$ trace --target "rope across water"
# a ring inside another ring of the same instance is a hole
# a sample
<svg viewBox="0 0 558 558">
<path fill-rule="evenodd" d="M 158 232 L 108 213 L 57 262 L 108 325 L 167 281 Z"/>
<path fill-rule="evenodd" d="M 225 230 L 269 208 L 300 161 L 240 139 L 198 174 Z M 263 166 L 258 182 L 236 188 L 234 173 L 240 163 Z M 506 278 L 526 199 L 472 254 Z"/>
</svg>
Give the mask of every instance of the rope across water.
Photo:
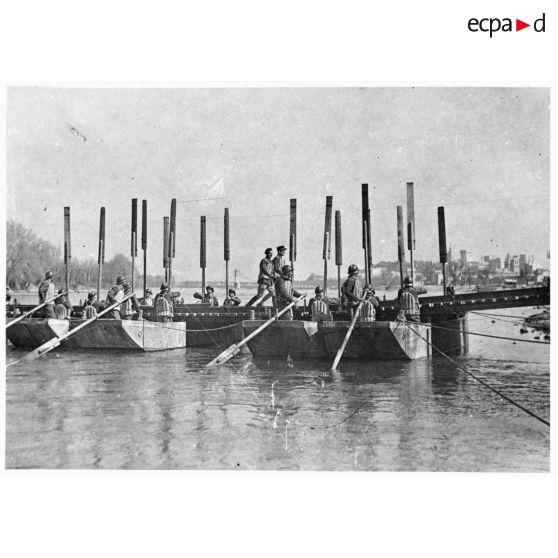
<svg viewBox="0 0 558 558">
<path fill-rule="evenodd" d="M 427 339 L 421 335 L 416 330 L 412 328 L 409 322 L 404 323 L 420 338 L 425 341 L 435 350 L 455 365 L 455 366 L 466 374 L 470 376 L 482 385 L 513 405 L 544 424 L 550 427 L 550 422 L 526 408 L 487 383 L 483 380 L 479 378 L 435 346 Z"/>
</svg>

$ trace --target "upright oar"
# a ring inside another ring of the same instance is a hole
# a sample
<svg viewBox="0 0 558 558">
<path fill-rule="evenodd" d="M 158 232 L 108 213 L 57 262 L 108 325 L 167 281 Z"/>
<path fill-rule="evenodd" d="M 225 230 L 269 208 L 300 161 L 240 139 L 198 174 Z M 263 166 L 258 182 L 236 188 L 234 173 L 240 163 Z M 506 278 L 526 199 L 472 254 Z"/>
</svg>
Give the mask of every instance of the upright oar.
<svg viewBox="0 0 558 558">
<path fill-rule="evenodd" d="M 132 201 L 131 226 L 131 258 L 132 262 L 131 279 L 131 285 L 133 291 L 135 288 L 135 259 L 137 256 L 137 201 L 138 201 L 135 197 Z"/>
<path fill-rule="evenodd" d="M 361 309 L 362 305 L 364 302 L 368 293 L 368 289 L 365 289 L 361 298 L 354 312 L 354 315 L 344 339 L 342 344 L 337 353 L 334 361 L 330 370 L 332 372 L 336 371 L 338 364 L 341 359 L 350 338 L 353 331 Z"/>
<path fill-rule="evenodd" d="M 370 216 L 370 212 L 368 192 L 368 184 L 362 184 L 362 216 L 363 244 L 363 248 L 365 255 L 365 280 L 367 285 L 371 284 L 372 276 L 372 262 L 371 239 Z"/>
<path fill-rule="evenodd" d="M 31 315 L 48 304 L 52 302 L 61 296 L 67 294 L 67 290 L 62 293 L 58 294 L 51 298 L 45 301 L 34 308 L 26 312 L 20 316 L 12 320 L 6 324 L 6 329 L 22 320 Z"/>
<path fill-rule="evenodd" d="M 202 296 L 205 296 L 205 273 L 207 260 L 206 259 L 206 217 L 201 215 L 200 222 L 200 267 L 202 270 Z"/>
<path fill-rule="evenodd" d="M 342 253 L 342 234 L 341 211 L 336 209 L 335 216 L 335 255 L 336 263 L 338 270 L 338 295 L 339 301 L 341 298 L 341 279 Z"/>
<path fill-rule="evenodd" d="M 326 208 L 325 217 L 324 234 L 323 249 L 324 271 L 324 294 L 327 294 L 328 272 L 327 260 L 330 259 L 331 251 L 331 232 L 332 210 L 332 204 L 333 196 L 326 196 Z"/>
<path fill-rule="evenodd" d="M 146 292 L 147 262 L 146 254 L 147 248 L 147 201 L 142 199 L 142 235 L 141 240 L 143 255 L 143 286 L 144 300 L 146 296 Z"/>
<path fill-rule="evenodd" d="M 169 250 L 169 244 L 170 228 L 169 217 L 164 217 L 163 238 L 163 264 L 164 270 L 165 282 L 168 283 L 169 279 L 169 262 L 168 258 Z"/>
<path fill-rule="evenodd" d="M 169 261 L 168 282 L 169 288 L 170 288 L 172 277 L 172 261 L 175 256 L 175 249 L 176 227 L 176 200 L 174 197 L 171 201 L 170 226 L 169 229 L 169 244 L 168 263 Z"/>
<path fill-rule="evenodd" d="M 404 275 L 403 271 L 405 259 L 404 227 L 403 220 L 403 206 L 397 206 L 397 227 L 398 249 L 398 256 L 400 275 L 400 287 L 403 288 Z"/>
<path fill-rule="evenodd" d="M 105 208 L 101 206 L 100 213 L 99 242 L 98 255 L 98 267 L 97 290 L 97 296 L 100 301 L 102 295 L 100 294 L 102 283 L 102 267 L 104 263 L 105 259 Z"/>
<path fill-rule="evenodd" d="M 229 208 L 225 208 L 224 213 L 224 249 L 225 271 L 225 297 L 229 297 L 229 271 L 230 249 L 229 221 Z"/>
<path fill-rule="evenodd" d="M 415 225 L 414 202 L 414 184 L 411 182 L 407 182 L 407 217 L 408 239 L 408 249 L 410 253 L 411 279 L 414 285 L 414 251 L 416 247 L 415 236 Z"/>
<path fill-rule="evenodd" d="M 65 274 L 65 287 L 67 292 L 69 292 L 69 271 L 71 256 L 70 224 L 70 207 L 64 207 L 64 252 Z"/>
<path fill-rule="evenodd" d="M 48 341 L 33 351 L 24 356 L 21 360 L 33 360 L 43 355 L 59 346 L 61 342 L 109 312 L 136 294 L 132 292 L 120 301 L 113 304 L 98 314 L 94 317 L 87 320 L 64 335 L 60 337 L 56 337 Z"/>
<path fill-rule="evenodd" d="M 241 341 L 237 344 L 233 344 L 219 355 L 207 365 L 208 367 L 222 364 L 228 361 L 240 351 L 240 347 L 242 346 L 257 335 L 266 328 L 274 321 L 287 312 L 307 295 L 302 295 L 301 297 L 291 303 Z"/>
<path fill-rule="evenodd" d="M 440 206 L 438 209 L 438 219 L 439 241 L 439 250 L 440 262 L 442 265 L 443 285 L 443 289 L 444 297 L 447 293 L 446 276 L 446 264 L 448 260 L 446 241 L 445 216 L 444 207 Z"/>
<path fill-rule="evenodd" d="M 297 199 L 290 199 L 290 221 L 289 244 L 289 248 L 290 262 L 292 270 L 292 280 L 294 284 L 294 262 L 296 261 L 297 251 L 297 246 L 296 242 L 297 234 Z"/>
</svg>

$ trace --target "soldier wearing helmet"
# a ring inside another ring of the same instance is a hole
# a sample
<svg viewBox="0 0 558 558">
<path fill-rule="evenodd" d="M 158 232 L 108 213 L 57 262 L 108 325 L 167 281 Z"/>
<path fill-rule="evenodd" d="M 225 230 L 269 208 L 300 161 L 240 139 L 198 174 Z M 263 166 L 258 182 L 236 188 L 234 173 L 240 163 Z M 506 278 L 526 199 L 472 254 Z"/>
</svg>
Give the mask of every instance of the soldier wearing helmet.
<svg viewBox="0 0 558 558">
<path fill-rule="evenodd" d="M 241 303 L 241 299 L 236 295 L 236 291 L 233 289 L 229 289 L 228 294 L 228 295 L 225 299 L 223 305 L 226 306 L 239 306 Z"/>
<path fill-rule="evenodd" d="M 123 275 L 119 275 L 116 280 L 116 284 L 108 290 L 106 301 L 106 305 L 110 306 L 116 303 L 120 303 L 124 297 L 124 289 L 125 279 Z M 103 316 L 107 319 L 121 319 L 120 306 L 116 306 L 116 307 Z"/>
<path fill-rule="evenodd" d="M 316 286 L 315 291 L 315 297 L 311 298 L 309 302 L 309 309 L 312 317 L 312 321 L 320 322 L 325 321 L 331 320 L 331 315 L 329 311 L 329 300 L 324 296 L 324 292 L 322 286 Z"/>
<path fill-rule="evenodd" d="M 201 299 L 202 303 L 206 303 L 212 306 L 219 306 L 218 298 L 214 296 L 214 288 L 208 285 L 205 289 L 206 292 L 203 295 L 198 292 L 193 294 L 194 298 Z"/>
<path fill-rule="evenodd" d="M 398 297 L 401 319 L 404 315 L 406 321 L 416 322 L 420 322 L 420 306 L 418 296 L 427 292 L 427 290 L 421 287 L 417 288 L 413 287 L 413 281 L 408 277 L 405 278 L 403 288 L 399 290 Z"/>
<path fill-rule="evenodd" d="M 148 288 L 146 288 L 144 297 L 140 300 L 140 304 L 144 305 L 145 306 L 151 306 L 151 308 L 154 304 L 153 293 L 152 289 Z"/>
<path fill-rule="evenodd" d="M 355 308 L 358 304 L 362 296 L 362 285 L 358 277 L 359 270 L 357 265 L 351 264 L 348 268 L 348 277 L 343 284 L 341 290 L 341 301 L 344 306 L 349 309 Z"/>
<path fill-rule="evenodd" d="M 55 309 L 55 305 L 53 299 L 56 293 L 53 281 L 54 279 L 54 274 L 50 271 L 46 271 L 45 279 L 39 286 L 38 292 L 39 296 L 39 303 L 42 304 L 48 300 L 52 301 L 46 304 L 42 311 L 42 317 L 47 318 L 56 318 Z"/>
<path fill-rule="evenodd" d="M 142 319 L 142 314 L 141 307 L 137 299 L 135 294 L 132 294 L 132 288 L 130 284 L 125 280 L 123 284 L 124 293 L 124 297 L 132 295 L 123 302 L 120 307 L 120 312 L 123 319 Z"/>
<path fill-rule="evenodd" d="M 102 308 L 102 304 L 96 300 L 97 296 L 96 290 L 90 290 L 82 308 L 82 317 L 88 319 L 95 317 Z"/>
<path fill-rule="evenodd" d="M 302 294 L 294 290 L 292 283 L 292 267 L 289 265 L 284 265 L 281 271 L 281 275 L 277 277 L 275 285 L 277 290 L 277 311 L 280 311 L 293 302 L 300 298 Z M 286 320 L 292 320 L 293 318 L 292 310 L 290 309 L 280 318 Z"/>
</svg>

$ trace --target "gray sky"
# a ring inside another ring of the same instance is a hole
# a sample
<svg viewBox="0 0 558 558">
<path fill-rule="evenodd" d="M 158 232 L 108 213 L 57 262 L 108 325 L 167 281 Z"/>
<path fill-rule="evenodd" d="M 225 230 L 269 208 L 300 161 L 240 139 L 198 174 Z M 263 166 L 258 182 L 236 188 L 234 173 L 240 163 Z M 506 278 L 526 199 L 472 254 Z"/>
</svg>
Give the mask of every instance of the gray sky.
<svg viewBox="0 0 558 558">
<path fill-rule="evenodd" d="M 549 141 L 550 93 L 544 88 L 416 88 L 118 89 L 13 87 L 8 89 L 8 168 L 7 217 L 19 221 L 55 244 L 63 244 L 63 206 L 71 206 L 72 257 L 96 259 L 100 206 L 107 208 L 107 260 L 118 251 L 129 256 L 131 197 L 148 200 L 148 273 L 162 273 L 162 216 L 169 215 L 171 198 L 178 198 L 175 272 L 182 278 L 199 278 L 199 218 L 208 216 L 208 279 L 223 279 L 223 210 L 231 208 L 231 270 L 241 269 L 241 279 L 255 280 L 264 248 L 289 243 L 289 198 L 298 198 L 298 277 L 323 270 L 322 252 L 325 195 L 333 195 L 333 209 L 343 212 L 343 274 L 349 263 L 363 261 L 360 238 L 360 183 L 369 183 L 372 224 L 372 260 L 397 260 L 396 205 L 406 206 L 406 181 L 415 182 L 416 258 L 438 260 L 437 205 L 445 205 L 447 238 L 455 253 L 465 248 L 474 260 L 483 255 L 532 254 L 544 266 L 549 245 Z M 180 203 L 200 198 L 218 178 L 223 177 L 226 200 Z M 329 273 L 336 273 L 333 249 Z"/>
</svg>

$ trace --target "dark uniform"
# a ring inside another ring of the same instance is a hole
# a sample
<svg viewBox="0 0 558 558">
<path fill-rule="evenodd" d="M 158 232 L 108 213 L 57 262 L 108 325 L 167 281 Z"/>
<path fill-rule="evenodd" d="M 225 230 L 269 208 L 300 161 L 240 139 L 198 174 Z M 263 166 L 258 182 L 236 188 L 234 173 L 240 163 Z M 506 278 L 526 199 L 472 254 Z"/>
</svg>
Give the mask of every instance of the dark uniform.
<svg viewBox="0 0 558 558">
<path fill-rule="evenodd" d="M 52 281 L 54 277 L 53 272 L 47 271 L 45 279 L 39 286 L 38 292 L 39 298 L 39 304 L 43 303 L 47 300 L 52 299 L 56 294 L 54 285 Z M 55 305 L 53 301 L 45 305 L 42 311 L 42 318 L 56 318 L 54 307 Z"/>
<path fill-rule="evenodd" d="M 361 283 L 358 277 L 358 267 L 353 264 L 349 268 L 348 272 L 349 276 L 345 281 L 341 289 L 342 303 L 345 307 L 351 309 L 357 306 L 360 301 L 363 292 Z"/>
</svg>

